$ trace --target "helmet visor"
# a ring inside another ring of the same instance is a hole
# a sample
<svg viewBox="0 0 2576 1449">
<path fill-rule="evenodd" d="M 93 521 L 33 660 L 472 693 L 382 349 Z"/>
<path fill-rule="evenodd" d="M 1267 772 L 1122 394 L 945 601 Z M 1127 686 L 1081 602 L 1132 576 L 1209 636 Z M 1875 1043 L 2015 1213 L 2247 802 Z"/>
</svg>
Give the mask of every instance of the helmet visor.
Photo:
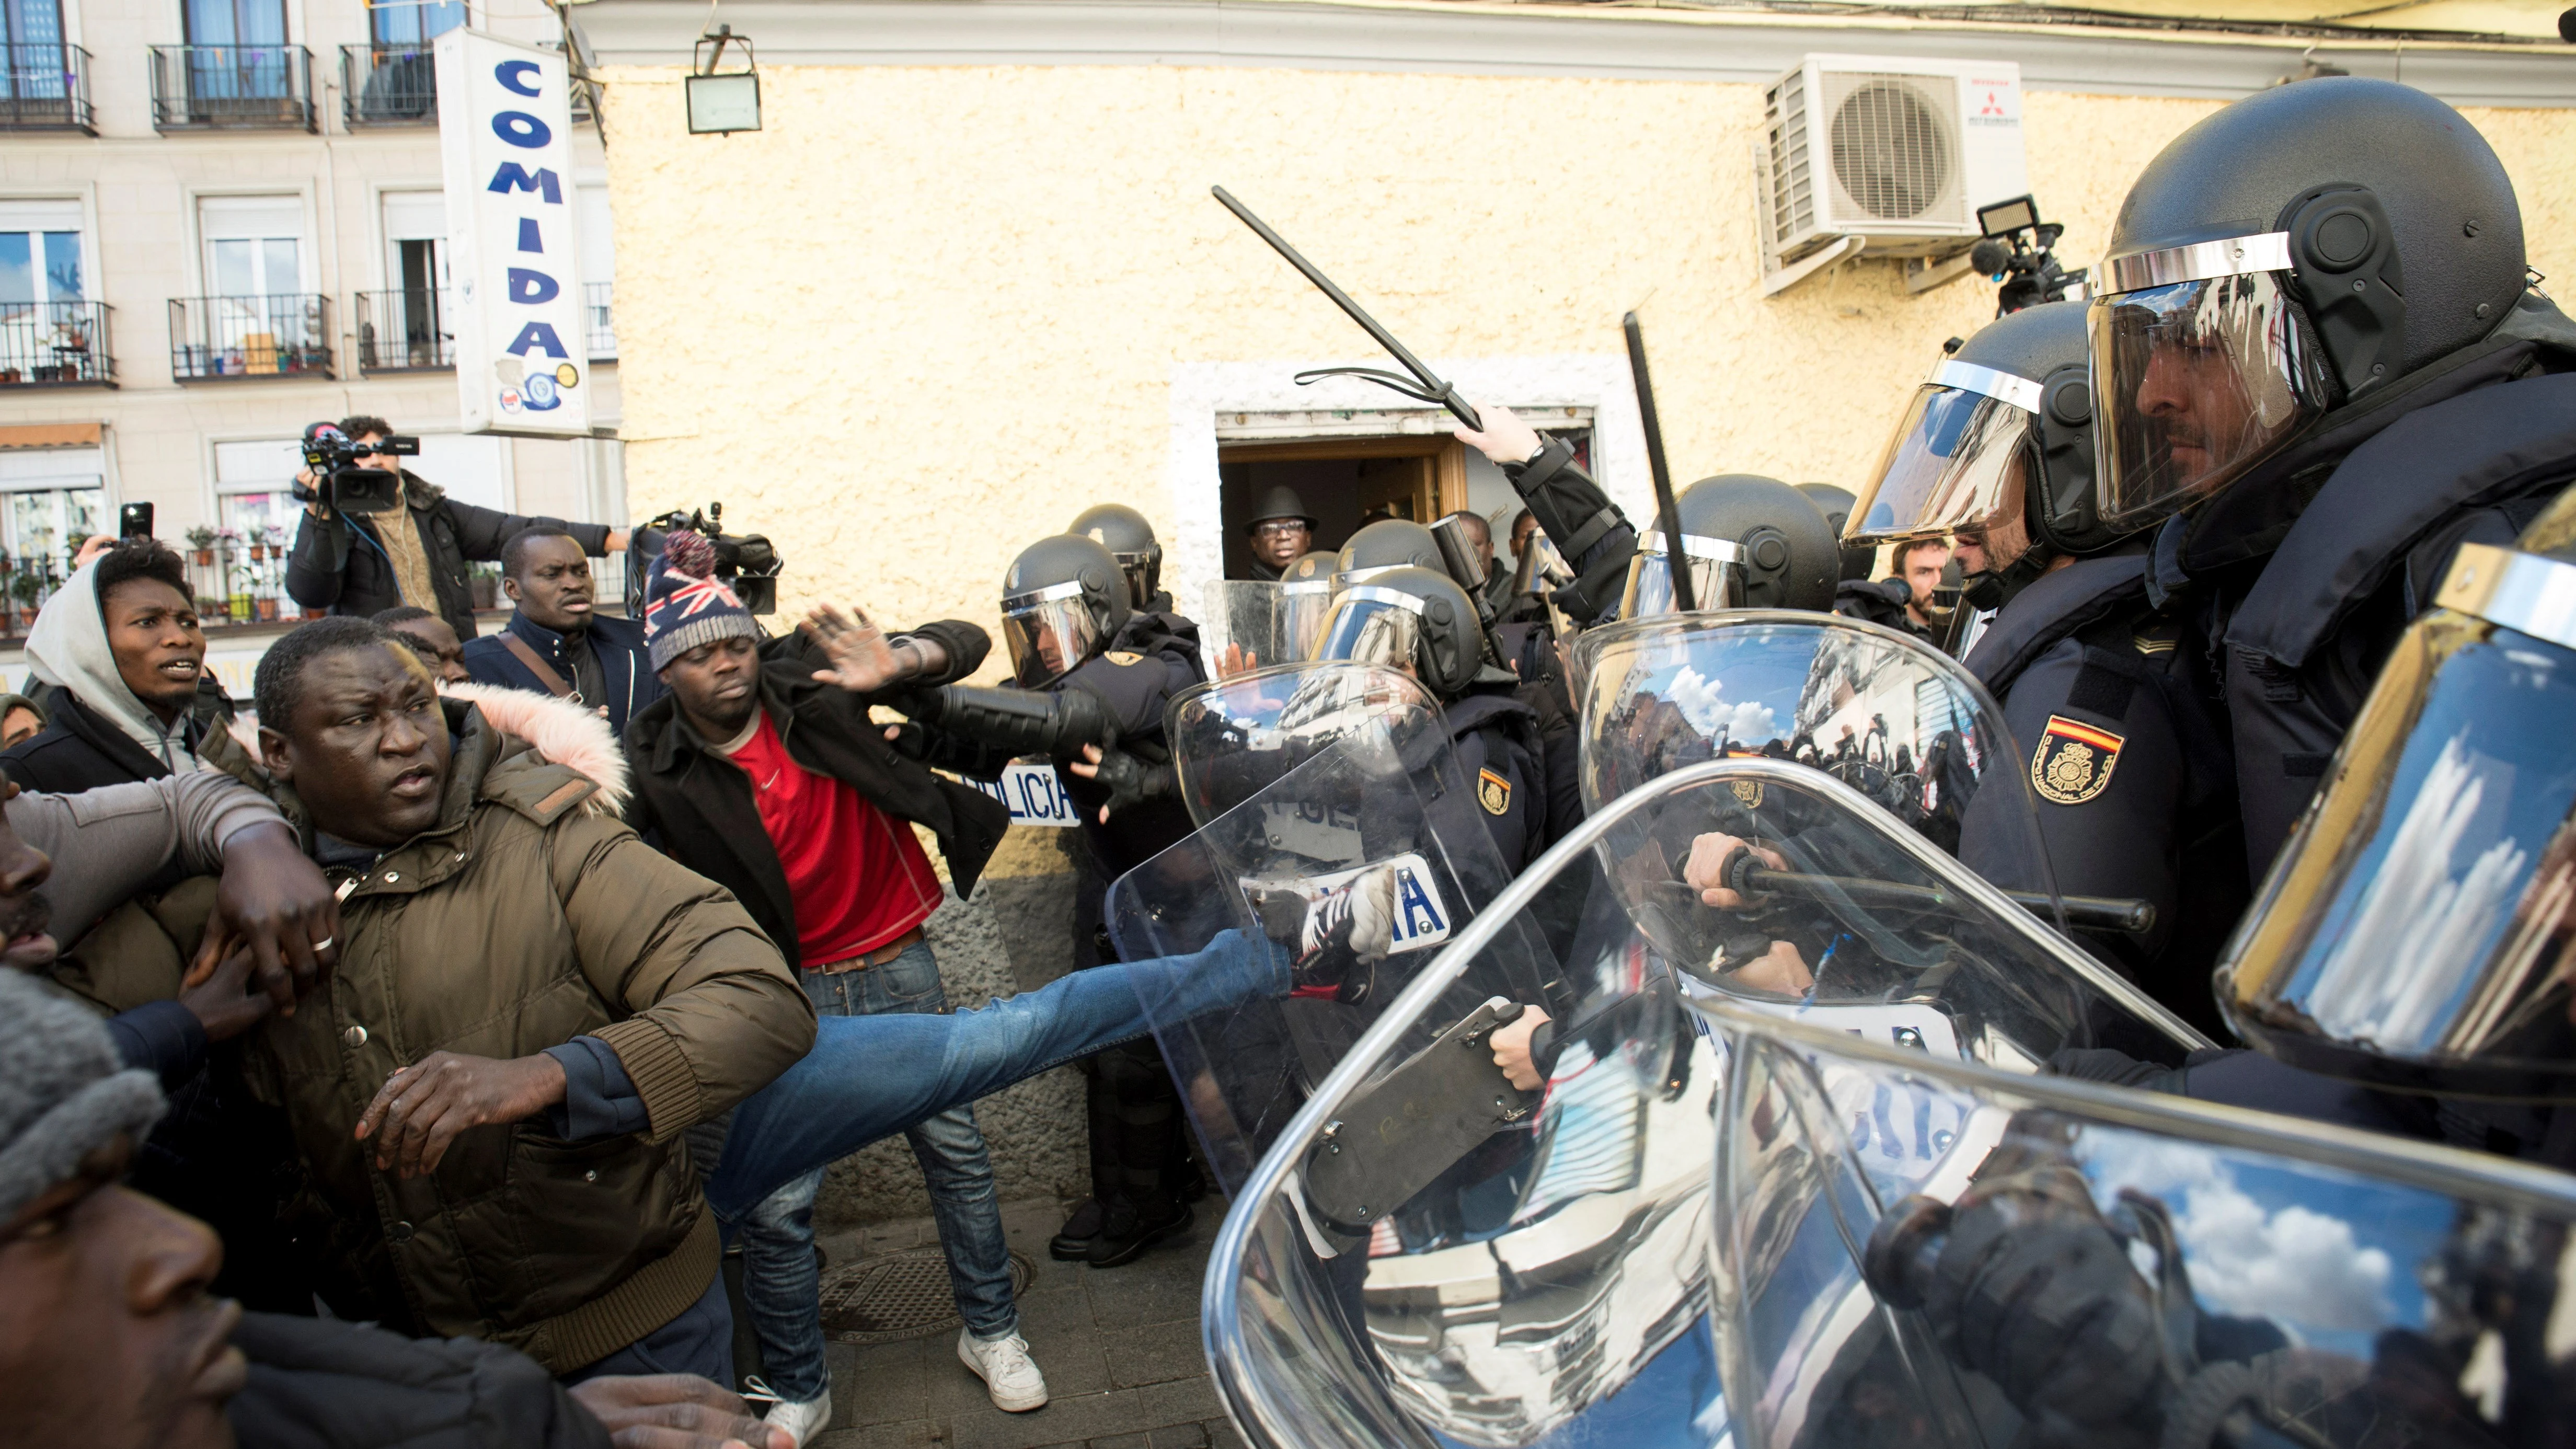
<svg viewBox="0 0 2576 1449">
<path fill-rule="evenodd" d="M 1321 624 L 1314 658 L 1318 661 L 1348 661 L 1413 671 L 1421 638 L 1420 601 L 1399 591 L 1358 583 L 1342 590 L 1333 600 Z"/>
<path fill-rule="evenodd" d="M 2576 650 L 2464 613 L 2439 610 L 2415 624 L 2389 661 L 2322 794 L 2273 872 L 2220 969 L 2220 1001 L 2242 1034 L 2276 1056 L 2320 1071 L 2393 1086 L 2520 1100 L 2576 1101 L 2576 1026 L 2571 1026 L 2571 972 L 2576 972 L 2576 754 L 2567 749 L 2566 720 L 2576 716 Z M 2576 568 L 2473 545 L 2463 549 L 2462 570 L 2484 558 L 2556 570 L 2576 595 Z"/>
<path fill-rule="evenodd" d="M 1741 552 L 1731 541 L 1684 535 L 1682 553 L 1691 578 L 1694 611 L 1730 609 L 1742 606 L 1741 578 L 1733 564 Z M 1618 615 L 1624 619 L 1678 612 L 1669 552 L 1661 532 L 1644 533 L 1631 562 Z"/>
<path fill-rule="evenodd" d="M 1139 611 L 1147 610 L 1158 587 L 1159 551 L 1151 552 L 1117 552 L 1113 556 L 1130 592 L 1132 607 Z"/>
<path fill-rule="evenodd" d="M 1919 389 L 1884 453 L 1874 480 L 1864 487 L 1844 529 L 1845 540 L 1872 544 L 1990 529 L 2010 516 L 2026 480 L 2039 387 L 2022 378 L 1964 364 L 1945 363 L 1935 379 Z M 1944 379 L 1980 381 L 1989 391 L 1951 384 Z"/>
<path fill-rule="evenodd" d="M 1043 686 L 1090 657 L 1101 640 L 1099 627 L 1078 582 L 1068 582 L 1003 600 L 1003 630 L 1014 668 L 1014 682 L 1029 689 Z"/>
<path fill-rule="evenodd" d="M 1315 658 L 1315 647 L 1334 599 L 1330 578 L 1316 578 L 1281 584 L 1280 617 L 1284 646 L 1287 651 L 1282 662 Z"/>
<path fill-rule="evenodd" d="M 2269 271 L 2182 281 L 2096 298 L 2088 312 L 2101 518 L 2109 526 L 2133 530 L 2199 502 L 2285 445 L 2328 406 L 2328 383 L 2320 361 L 2288 294 Z"/>
</svg>

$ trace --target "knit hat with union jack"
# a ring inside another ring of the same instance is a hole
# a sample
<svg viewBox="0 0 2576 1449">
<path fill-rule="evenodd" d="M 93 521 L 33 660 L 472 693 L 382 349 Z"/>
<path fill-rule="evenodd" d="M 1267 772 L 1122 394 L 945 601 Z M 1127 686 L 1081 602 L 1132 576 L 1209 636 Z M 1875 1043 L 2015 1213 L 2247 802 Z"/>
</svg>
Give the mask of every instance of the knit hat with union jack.
<svg viewBox="0 0 2576 1449">
<path fill-rule="evenodd" d="M 645 608 L 645 634 L 652 667 L 658 672 L 682 654 L 703 645 L 731 637 L 763 638 L 764 631 L 732 591 L 712 576 L 716 560 L 715 544 L 696 531 L 681 529 L 668 534 L 649 574 Z"/>
</svg>

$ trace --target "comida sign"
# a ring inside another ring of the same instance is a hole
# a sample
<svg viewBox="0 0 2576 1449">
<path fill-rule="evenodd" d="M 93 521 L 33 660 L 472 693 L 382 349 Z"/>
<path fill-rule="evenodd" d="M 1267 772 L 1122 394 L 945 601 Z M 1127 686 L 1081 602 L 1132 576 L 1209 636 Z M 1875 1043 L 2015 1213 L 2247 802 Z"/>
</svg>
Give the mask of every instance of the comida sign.
<svg viewBox="0 0 2576 1449">
<path fill-rule="evenodd" d="M 451 30 L 435 42 L 457 373 L 464 429 L 469 432 L 565 437 L 591 434 L 584 295 L 577 276 L 569 82 L 563 56 L 470 30 Z"/>
</svg>

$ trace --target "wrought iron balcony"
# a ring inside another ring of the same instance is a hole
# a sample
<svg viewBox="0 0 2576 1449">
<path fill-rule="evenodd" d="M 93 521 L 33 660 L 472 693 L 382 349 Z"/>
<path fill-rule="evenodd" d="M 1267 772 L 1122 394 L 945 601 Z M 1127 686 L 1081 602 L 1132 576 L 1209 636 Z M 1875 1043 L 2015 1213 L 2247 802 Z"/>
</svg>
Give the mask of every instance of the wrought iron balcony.
<svg viewBox="0 0 2576 1449">
<path fill-rule="evenodd" d="M 317 109 L 313 100 L 309 51 L 301 46 L 206 46 L 168 45 L 151 47 L 154 124 L 159 131 L 259 128 L 317 130 Z"/>
<path fill-rule="evenodd" d="M 314 294 L 171 299 L 172 376 L 178 381 L 284 378 L 326 378 L 333 375 L 328 297 Z"/>
<path fill-rule="evenodd" d="M 591 361 L 615 361 L 618 355 L 618 345 L 613 321 L 612 300 L 613 282 L 584 283 L 585 307 L 586 352 Z"/>
<path fill-rule="evenodd" d="M 352 129 L 371 126 L 435 124 L 438 118 L 433 52 L 428 42 L 342 46 L 341 56 L 344 123 Z"/>
<path fill-rule="evenodd" d="M 94 119 L 88 89 L 89 54 L 81 47 L 58 44 L 0 44 L 0 130 L 74 130 L 95 135 Z"/>
<path fill-rule="evenodd" d="M 115 372 L 107 325 L 110 306 L 100 302 L 58 302 L 54 303 L 0 303 L 0 387 L 55 386 L 115 386 Z"/>
<path fill-rule="evenodd" d="M 359 369 L 363 374 L 450 369 L 455 366 L 455 349 L 445 289 L 406 290 L 356 293 Z"/>
</svg>

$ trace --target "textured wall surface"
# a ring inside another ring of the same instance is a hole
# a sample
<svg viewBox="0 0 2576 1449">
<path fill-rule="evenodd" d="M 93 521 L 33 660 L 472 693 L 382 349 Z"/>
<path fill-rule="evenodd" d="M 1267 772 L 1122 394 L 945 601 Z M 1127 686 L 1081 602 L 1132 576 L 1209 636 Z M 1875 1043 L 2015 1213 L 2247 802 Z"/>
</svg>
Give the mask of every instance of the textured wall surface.
<svg viewBox="0 0 2576 1449">
<path fill-rule="evenodd" d="M 999 576 L 1016 549 L 1099 498 L 1125 498 L 1169 526 L 1180 515 L 1169 409 L 1178 365 L 1325 358 L 1382 364 L 1356 330 L 1206 194 L 1221 181 L 1330 270 L 1424 355 L 1452 359 L 1619 355 L 1618 316 L 1636 306 L 1647 324 L 1676 476 L 1740 470 L 1851 484 L 1866 468 L 1940 343 L 1990 316 L 1992 289 L 1972 279 L 1909 297 L 1893 262 L 1853 263 L 1767 301 L 1755 284 L 1752 142 L 1759 132 L 1760 88 L 1727 84 L 1224 69 L 1055 67 L 763 68 L 764 130 L 726 137 L 685 134 L 679 71 L 620 67 L 607 72 L 608 162 L 619 237 L 619 316 L 630 490 L 636 513 L 720 495 L 732 521 L 778 535 L 790 560 L 788 598 L 855 597 L 901 620 L 951 615 L 992 622 Z M 2073 265 L 2093 260 L 2131 177 L 2164 143 L 2216 103 L 2032 92 L 2025 107 L 2031 182 Z M 2576 110 L 2472 112 L 2518 182 L 2538 270 L 2576 276 Z"/>
</svg>

